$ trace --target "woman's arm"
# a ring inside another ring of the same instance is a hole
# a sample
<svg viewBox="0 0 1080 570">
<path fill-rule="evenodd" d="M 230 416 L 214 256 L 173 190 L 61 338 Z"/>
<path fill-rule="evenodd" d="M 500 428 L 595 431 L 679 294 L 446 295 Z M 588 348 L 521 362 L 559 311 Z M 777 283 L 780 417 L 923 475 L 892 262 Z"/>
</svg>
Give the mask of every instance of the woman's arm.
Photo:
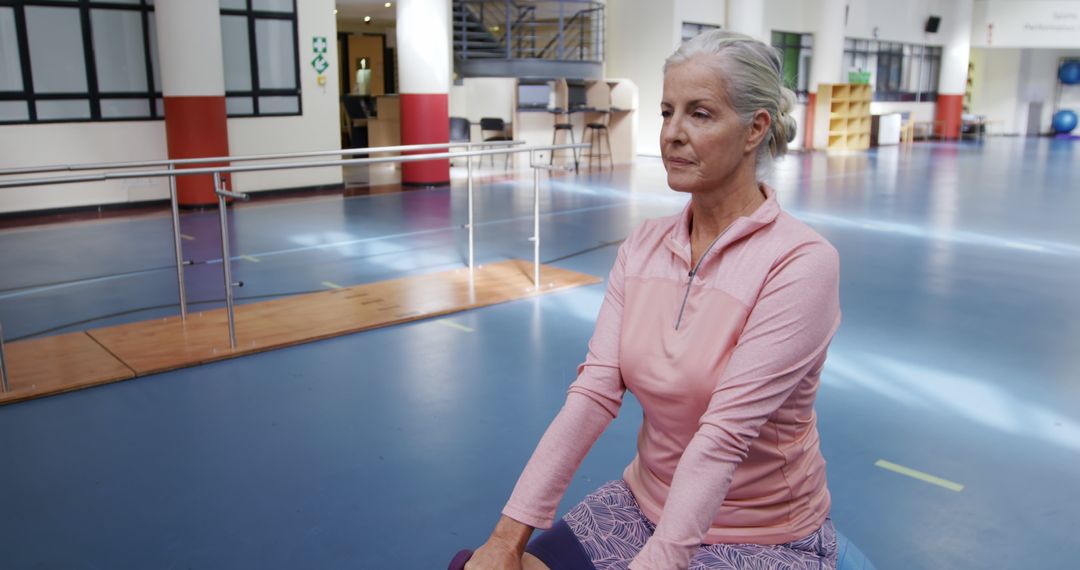
<svg viewBox="0 0 1080 570">
<path fill-rule="evenodd" d="M 796 249 L 774 268 L 750 314 L 726 368 L 713 393 L 697 432 L 680 459 L 656 531 L 629 567 L 633 570 L 667 570 L 686 567 L 724 501 L 736 467 L 746 456 L 750 446 L 766 421 L 788 398 L 802 379 L 819 364 L 839 323 L 839 261 L 835 250 L 827 244 L 819 243 Z"/>
<path fill-rule="evenodd" d="M 571 385 L 564 405 L 543 436 L 519 479 L 512 495 L 503 511 L 503 515 L 530 527 L 546 529 L 552 525 L 558 505 L 574 474 L 588 451 L 617 414 L 625 391 L 619 364 L 619 341 L 624 300 L 624 272 L 632 235 L 621 247 L 609 277 L 607 290 L 597 321 L 585 362 L 579 367 L 577 380 Z"/>
</svg>

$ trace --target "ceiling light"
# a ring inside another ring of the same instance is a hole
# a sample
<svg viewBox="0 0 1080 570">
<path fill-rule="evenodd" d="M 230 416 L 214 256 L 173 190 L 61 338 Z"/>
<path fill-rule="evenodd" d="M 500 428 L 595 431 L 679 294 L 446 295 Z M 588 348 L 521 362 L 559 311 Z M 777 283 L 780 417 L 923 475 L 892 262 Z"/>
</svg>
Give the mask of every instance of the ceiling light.
<svg viewBox="0 0 1080 570">
<path fill-rule="evenodd" d="M 365 16 L 364 18 L 364 22 L 369 23 L 371 22 L 372 18 L 369 16 Z"/>
<path fill-rule="evenodd" d="M 338 13 L 338 9 L 335 8 L 333 12 L 334 15 L 337 15 Z"/>
<path fill-rule="evenodd" d="M 389 8 L 393 5 L 392 4 L 391 2 L 386 2 L 384 5 L 384 7 Z"/>
</svg>

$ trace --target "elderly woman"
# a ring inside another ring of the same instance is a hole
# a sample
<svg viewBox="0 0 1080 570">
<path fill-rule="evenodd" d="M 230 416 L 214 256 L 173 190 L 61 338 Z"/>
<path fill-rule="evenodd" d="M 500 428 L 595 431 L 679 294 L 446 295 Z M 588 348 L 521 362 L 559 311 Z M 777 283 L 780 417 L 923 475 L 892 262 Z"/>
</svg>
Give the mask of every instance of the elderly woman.
<svg viewBox="0 0 1080 570">
<path fill-rule="evenodd" d="M 777 51 L 747 36 L 716 30 L 686 42 L 667 60 L 664 69 L 661 148 L 670 188 L 692 195 L 688 206 L 679 215 L 647 221 L 629 236 L 619 250 L 587 355 L 562 409 L 540 441 L 491 536 L 466 565 L 467 570 L 534 568 L 575 569 L 835 568 L 837 552 L 835 530 L 829 518 L 830 500 L 813 407 L 828 346 L 840 322 L 837 252 L 824 238 L 780 209 L 774 190 L 757 179 L 772 159 L 783 155 L 794 136 L 793 94 L 782 85 Z M 552 527 L 558 503 L 588 450 L 617 414 L 625 391 L 631 390 L 645 409 L 635 457 L 619 479 L 598 488 Z M 549 529 L 525 547 L 534 528 Z"/>
</svg>

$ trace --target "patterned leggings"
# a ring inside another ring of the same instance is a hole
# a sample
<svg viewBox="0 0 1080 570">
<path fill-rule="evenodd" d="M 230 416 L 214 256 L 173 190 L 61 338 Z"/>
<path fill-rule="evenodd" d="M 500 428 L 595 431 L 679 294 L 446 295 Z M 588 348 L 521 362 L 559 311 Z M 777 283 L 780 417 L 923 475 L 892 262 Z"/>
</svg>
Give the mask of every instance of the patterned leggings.
<svg viewBox="0 0 1080 570">
<path fill-rule="evenodd" d="M 624 570 L 655 531 L 655 526 L 644 516 L 624 481 L 618 480 L 606 484 L 589 495 L 571 510 L 555 528 L 541 535 L 527 549 L 554 570 Z M 837 562 L 837 542 L 835 528 L 828 518 L 821 528 L 805 538 L 781 545 L 727 544 L 702 545 L 691 561 L 689 570 L 737 570 L 751 568 L 758 570 L 835 570 Z"/>
</svg>

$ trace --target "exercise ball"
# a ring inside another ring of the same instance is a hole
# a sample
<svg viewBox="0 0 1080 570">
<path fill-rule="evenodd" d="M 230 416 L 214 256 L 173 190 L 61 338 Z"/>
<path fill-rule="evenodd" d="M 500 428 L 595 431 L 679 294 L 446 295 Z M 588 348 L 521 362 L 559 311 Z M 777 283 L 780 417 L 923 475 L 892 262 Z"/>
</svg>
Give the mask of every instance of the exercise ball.
<svg viewBox="0 0 1080 570">
<path fill-rule="evenodd" d="M 1068 133 L 1077 127 L 1078 118 L 1076 113 L 1070 110 L 1061 110 L 1054 114 L 1052 121 L 1052 127 L 1055 132 L 1061 134 Z"/>
<path fill-rule="evenodd" d="M 1058 72 L 1058 76 L 1061 82 L 1068 85 L 1071 85 L 1080 83 L 1080 61 L 1070 61 L 1061 65 Z"/>
</svg>

